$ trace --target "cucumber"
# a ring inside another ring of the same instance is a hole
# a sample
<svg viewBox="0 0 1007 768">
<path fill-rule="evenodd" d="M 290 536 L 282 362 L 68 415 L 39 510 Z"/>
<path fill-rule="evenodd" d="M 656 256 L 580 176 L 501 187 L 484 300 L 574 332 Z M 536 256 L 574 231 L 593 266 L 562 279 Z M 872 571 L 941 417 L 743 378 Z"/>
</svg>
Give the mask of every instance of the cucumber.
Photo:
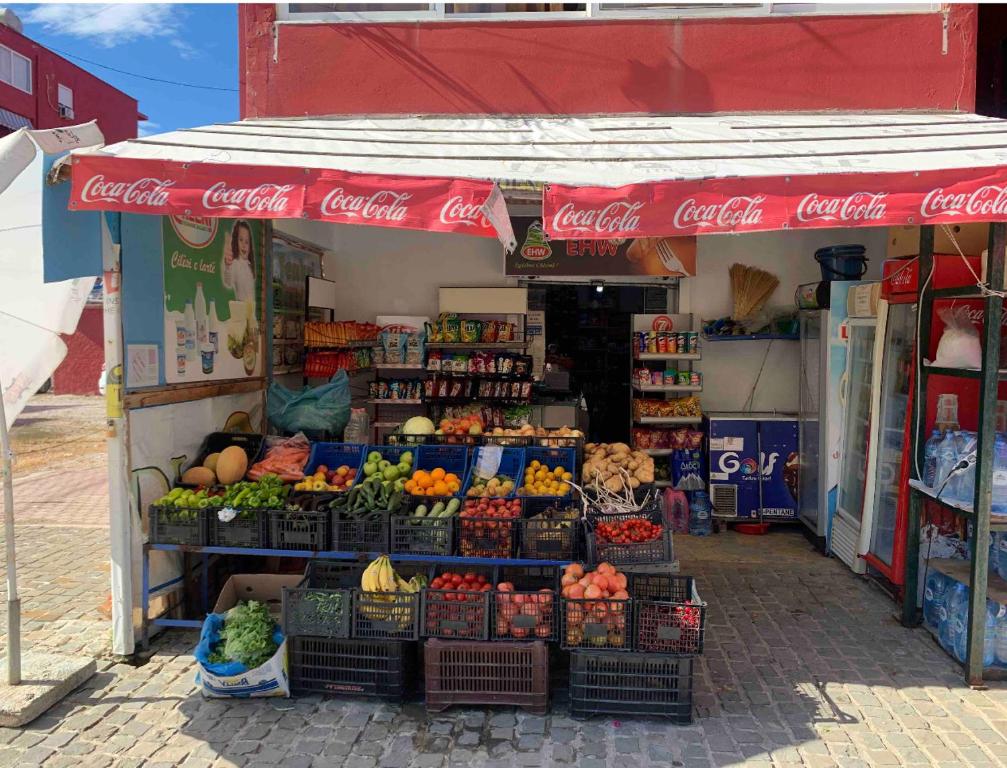
<svg viewBox="0 0 1007 768">
<path fill-rule="evenodd" d="M 457 498 L 453 498 L 448 501 L 445 516 L 453 516 L 459 511 L 461 504 L 460 500 Z"/>
<path fill-rule="evenodd" d="M 414 512 L 413 516 L 417 518 L 422 518 L 426 516 L 428 511 L 426 505 L 421 504 L 417 506 Z"/>
<path fill-rule="evenodd" d="M 430 513 L 430 517 L 435 518 L 443 516 L 443 514 L 446 508 L 443 502 L 437 502 L 433 507 Z"/>
</svg>

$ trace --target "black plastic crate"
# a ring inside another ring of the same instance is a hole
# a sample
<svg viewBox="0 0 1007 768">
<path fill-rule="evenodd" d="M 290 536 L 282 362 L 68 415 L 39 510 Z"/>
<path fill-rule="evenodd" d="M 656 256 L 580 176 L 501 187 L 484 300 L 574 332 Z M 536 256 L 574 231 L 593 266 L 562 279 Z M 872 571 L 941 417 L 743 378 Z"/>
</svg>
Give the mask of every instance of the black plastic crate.
<svg viewBox="0 0 1007 768">
<path fill-rule="evenodd" d="M 570 653 L 570 683 L 569 690 L 571 714 L 576 717 L 585 717 L 596 714 L 654 716 L 665 717 L 678 724 L 692 723 L 692 713 L 694 658 L 653 654 L 624 654 L 601 651 L 587 651 L 577 650 Z"/>
<path fill-rule="evenodd" d="M 628 573 L 628 590 L 633 597 L 634 609 L 634 648 L 641 652 L 692 655 L 703 653 L 707 605 L 700 598 L 693 577 L 684 575 L 655 573 Z"/>
<path fill-rule="evenodd" d="M 426 444 L 433 435 L 410 435 L 393 433 L 385 435 L 385 445 L 400 447 L 411 449 L 421 445 Z"/>
<path fill-rule="evenodd" d="M 456 524 L 459 554 L 464 557 L 509 558 L 514 557 L 517 547 L 524 500 L 519 498 L 501 499 L 492 499 L 470 498 L 462 502 L 462 508 Z M 484 516 L 484 513 L 478 512 L 479 516 L 467 517 L 469 510 L 477 507 L 484 502 L 490 505 L 502 503 L 512 510 L 516 508 L 516 517 L 506 518 Z"/>
<path fill-rule="evenodd" d="M 427 517 L 415 517 L 414 512 L 419 505 L 426 505 L 429 512 L 439 502 L 449 503 L 452 497 L 433 497 L 415 496 L 409 498 L 408 515 L 393 515 L 390 519 L 390 548 L 393 553 L 402 554 L 420 554 L 450 556 L 454 551 L 456 516 L 435 518 Z"/>
<path fill-rule="evenodd" d="M 217 514 L 220 508 L 209 510 L 209 546 L 247 548 L 268 548 L 269 518 L 270 510 L 240 510 L 237 517 L 229 522 L 221 522 Z"/>
<path fill-rule="evenodd" d="M 615 565 L 658 563 L 669 563 L 674 561 L 671 529 L 664 521 L 660 514 L 642 514 L 599 515 L 585 521 L 585 534 L 588 561 L 593 564 L 608 562 Z M 662 525 L 663 530 L 659 537 L 650 541 L 633 543 L 602 542 L 597 538 L 596 531 L 598 523 L 614 523 L 632 519 L 645 519 L 652 523 Z"/>
<path fill-rule="evenodd" d="M 583 529 L 579 518 L 581 511 L 580 501 L 576 499 L 558 499 L 551 497 L 525 497 L 524 502 L 525 507 L 524 516 L 519 522 L 519 552 L 521 557 L 531 559 L 572 561 L 580 559 L 582 550 L 581 539 Z M 577 518 L 569 518 L 562 516 L 568 509 L 577 513 Z"/>
<path fill-rule="evenodd" d="M 496 583 L 496 568 L 488 565 L 460 565 L 456 567 L 438 566 L 430 586 L 423 590 L 421 604 L 421 635 L 425 637 L 437 637 L 455 640 L 487 640 L 489 636 L 490 608 L 490 597 L 492 590 L 482 592 L 466 591 L 446 586 L 439 588 L 433 587 L 444 574 L 453 573 L 463 576 L 469 572 L 483 577 L 485 583 L 492 585 Z"/>
<path fill-rule="evenodd" d="M 327 589 L 308 586 L 308 579 L 298 588 L 283 588 L 283 630 L 285 635 L 292 638 L 301 636 L 339 638 L 346 638 L 350 637 L 351 621 L 353 613 L 353 590 L 348 588 L 338 589 Z"/>
<path fill-rule="evenodd" d="M 525 435 L 496 435 L 489 433 L 482 434 L 482 445 L 492 445 L 496 446 L 524 448 L 533 444 L 535 438 Z"/>
<path fill-rule="evenodd" d="M 187 466 L 185 471 L 194 467 L 201 467 L 209 455 L 221 452 L 228 447 L 237 446 L 243 449 L 247 457 L 247 466 L 251 467 L 259 458 L 265 439 L 263 435 L 248 433 L 213 432 L 207 435 L 194 462 Z M 178 483 L 184 487 L 195 487 L 190 485 Z"/>
<path fill-rule="evenodd" d="M 456 446 L 473 447 L 482 444 L 482 435 L 460 434 L 435 434 L 427 436 L 426 444 L 434 446 Z"/>
<path fill-rule="evenodd" d="M 392 593 L 366 592 L 362 590 L 356 590 L 354 595 L 352 637 L 362 639 L 416 640 L 419 636 L 420 592 L 410 593 L 400 592 Z M 401 573 L 402 578 L 408 578 Z"/>
<path fill-rule="evenodd" d="M 417 664 L 415 644 L 397 641 L 354 640 L 308 637 L 295 637 L 290 640 L 289 651 L 291 689 L 296 694 L 314 693 L 373 697 L 399 702 L 409 697 L 415 689 Z"/>
<path fill-rule="evenodd" d="M 365 565 L 355 562 L 322 559 L 310 560 L 305 571 L 306 584 L 312 588 L 327 589 L 333 589 L 358 587 Z"/>
<path fill-rule="evenodd" d="M 330 513 L 326 510 L 298 510 L 294 511 L 278 510 L 269 510 L 269 516 L 271 549 L 302 550 L 314 552 L 328 551 L 330 547 Z"/>
<path fill-rule="evenodd" d="M 630 600 L 602 599 L 576 599 L 561 597 L 559 606 L 560 616 L 560 644 L 563 649 L 601 649 L 621 651 L 632 651 L 632 604 Z"/>
<path fill-rule="evenodd" d="M 389 549 L 389 516 L 382 514 L 369 515 L 358 518 L 351 518 L 342 512 L 334 511 L 332 515 L 332 550 L 337 551 L 360 552 L 383 552 Z"/>
<path fill-rule="evenodd" d="M 496 641 L 531 640 L 556 641 L 559 635 L 558 587 L 559 569 L 551 566 L 500 566 L 497 570 L 498 589 L 491 593 L 492 615 L 490 629 L 490 639 Z M 511 583 L 514 591 L 499 592 L 500 583 Z"/>
<path fill-rule="evenodd" d="M 148 541 L 153 544 L 168 544 L 202 546 L 207 545 L 207 512 L 215 514 L 216 508 L 196 509 L 183 509 L 172 506 L 152 506 L 148 509 Z"/>
</svg>

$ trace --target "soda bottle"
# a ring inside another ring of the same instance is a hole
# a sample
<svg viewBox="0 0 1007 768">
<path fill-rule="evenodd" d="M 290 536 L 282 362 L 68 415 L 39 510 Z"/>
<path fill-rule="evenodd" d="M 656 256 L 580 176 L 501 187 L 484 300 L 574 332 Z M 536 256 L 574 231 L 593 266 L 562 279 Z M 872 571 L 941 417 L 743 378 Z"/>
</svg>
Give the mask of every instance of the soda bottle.
<svg viewBox="0 0 1007 768">
<path fill-rule="evenodd" d="M 695 491 L 689 507 L 689 534 L 696 536 L 705 536 L 712 534 L 712 521 L 711 506 L 709 498 L 705 491 Z"/>
<path fill-rule="evenodd" d="M 930 437 L 925 443 L 923 473 L 922 482 L 929 487 L 934 488 L 937 471 L 937 460 L 938 448 L 942 438 L 941 433 L 935 428 Z"/>
</svg>

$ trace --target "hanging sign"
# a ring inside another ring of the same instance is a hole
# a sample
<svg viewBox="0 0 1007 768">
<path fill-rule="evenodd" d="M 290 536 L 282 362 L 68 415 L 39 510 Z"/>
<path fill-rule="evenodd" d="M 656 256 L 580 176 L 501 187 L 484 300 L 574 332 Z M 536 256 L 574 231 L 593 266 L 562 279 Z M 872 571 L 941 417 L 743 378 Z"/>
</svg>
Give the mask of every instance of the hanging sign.
<svg viewBox="0 0 1007 768">
<path fill-rule="evenodd" d="M 506 275 L 519 277 L 532 275 L 550 277 L 588 276 L 617 277 L 683 277 L 696 275 L 696 238 L 691 236 L 600 239 L 555 239 L 545 234 L 541 218 L 516 218 L 512 220 L 518 246 L 506 258 Z"/>
<path fill-rule="evenodd" d="M 494 182 L 463 179 L 373 175 L 330 170 L 128 159 L 96 155 L 81 155 L 73 160 L 71 210 L 110 210 L 130 213 L 256 219 L 304 218 L 341 223 L 461 233 L 486 237 L 498 237 L 508 245 L 513 239 L 507 219 L 498 214 L 503 199 Z"/>
<path fill-rule="evenodd" d="M 975 221 L 1007 221 L 1007 167 L 890 173 L 722 178 L 693 181 L 665 181 L 612 188 L 547 185 L 543 200 L 544 231 L 554 239 L 666 236 L 796 229 L 955 223 Z"/>
</svg>

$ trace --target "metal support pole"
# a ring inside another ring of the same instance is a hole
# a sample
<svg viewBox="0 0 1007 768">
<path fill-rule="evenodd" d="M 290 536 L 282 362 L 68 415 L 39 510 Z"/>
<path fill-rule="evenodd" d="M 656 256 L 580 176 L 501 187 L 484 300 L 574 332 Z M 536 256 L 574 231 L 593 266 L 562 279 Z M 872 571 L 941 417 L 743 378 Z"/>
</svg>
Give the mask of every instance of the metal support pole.
<svg viewBox="0 0 1007 768">
<path fill-rule="evenodd" d="M 992 483 L 1000 359 L 1000 339 L 1002 308 L 1002 299 L 998 296 L 988 296 L 985 300 L 984 332 L 979 403 L 977 457 L 975 475 L 973 531 L 970 598 L 968 609 L 968 641 L 966 665 L 967 681 L 970 685 L 982 685 L 985 634 Z M 999 291 L 1003 288 L 1005 249 L 1007 245 L 1007 223 L 990 223 L 987 263 L 987 280 L 990 288 Z"/>
<path fill-rule="evenodd" d="M 2 451 L 2 460 L 4 495 L 4 527 L 6 543 L 6 571 L 8 628 L 7 637 L 7 685 L 19 685 L 21 681 L 21 652 L 20 603 L 17 590 L 12 463 L 13 456 L 7 428 L 2 388 L 0 390 L 0 451 Z"/>
</svg>

